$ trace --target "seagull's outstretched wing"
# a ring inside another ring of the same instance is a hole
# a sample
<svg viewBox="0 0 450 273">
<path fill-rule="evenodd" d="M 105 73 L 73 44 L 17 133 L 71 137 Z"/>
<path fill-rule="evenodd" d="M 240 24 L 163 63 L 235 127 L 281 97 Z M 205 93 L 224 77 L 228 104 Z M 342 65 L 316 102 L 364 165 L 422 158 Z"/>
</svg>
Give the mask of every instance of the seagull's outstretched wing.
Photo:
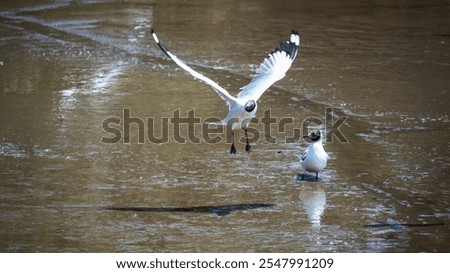
<svg viewBox="0 0 450 273">
<path fill-rule="evenodd" d="M 153 29 L 152 28 L 151 32 L 154 39 L 162 51 L 172 60 L 179 66 L 183 69 L 188 72 L 194 77 L 199 80 L 209 85 L 217 92 L 220 97 L 228 103 L 230 102 L 228 101 L 235 101 L 236 99 L 229 94 L 225 89 L 220 86 L 215 82 L 209 78 L 203 75 L 189 67 L 186 63 L 181 60 L 175 55 L 170 52 L 164 44 L 162 44 Z"/>
<path fill-rule="evenodd" d="M 243 98 L 255 100 L 258 100 L 263 93 L 273 84 L 277 81 L 283 78 L 295 59 L 300 45 L 300 37 L 297 31 L 292 30 L 292 33 L 287 41 L 281 43 L 260 65 L 249 84 L 241 88 L 238 98 Z"/>
</svg>

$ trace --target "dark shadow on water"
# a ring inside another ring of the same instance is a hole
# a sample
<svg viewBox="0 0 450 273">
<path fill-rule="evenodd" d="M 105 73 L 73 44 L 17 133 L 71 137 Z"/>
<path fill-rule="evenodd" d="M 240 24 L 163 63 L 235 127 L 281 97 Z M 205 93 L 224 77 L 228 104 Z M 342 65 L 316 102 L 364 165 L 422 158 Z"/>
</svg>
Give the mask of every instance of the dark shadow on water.
<svg viewBox="0 0 450 273">
<path fill-rule="evenodd" d="M 243 211 L 255 209 L 275 206 L 275 204 L 253 203 L 248 204 L 225 205 L 219 206 L 207 206 L 185 207 L 104 207 L 105 210 L 121 211 L 144 212 L 189 212 L 208 213 L 212 213 L 218 216 L 224 216 L 229 214 L 235 211 Z"/>
<path fill-rule="evenodd" d="M 375 223 L 364 225 L 364 227 L 392 227 L 396 228 L 407 227 L 427 227 L 438 226 L 442 226 L 446 225 L 442 222 L 438 223 L 410 223 L 392 222 L 375 222 Z"/>
<path fill-rule="evenodd" d="M 299 173 L 296 178 L 296 181 L 300 181 L 315 182 L 321 182 L 322 180 L 319 173 L 319 177 L 317 181 L 316 178 L 315 174 L 313 175 L 309 175 L 311 174 L 306 173 L 302 179 L 302 173 Z"/>
</svg>

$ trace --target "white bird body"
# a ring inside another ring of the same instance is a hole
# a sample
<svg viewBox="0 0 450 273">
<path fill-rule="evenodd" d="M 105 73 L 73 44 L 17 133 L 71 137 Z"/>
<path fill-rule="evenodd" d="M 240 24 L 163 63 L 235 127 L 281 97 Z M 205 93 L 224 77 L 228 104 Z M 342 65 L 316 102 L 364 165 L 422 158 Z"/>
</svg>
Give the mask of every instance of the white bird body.
<svg viewBox="0 0 450 273">
<path fill-rule="evenodd" d="M 300 45 L 300 37 L 297 31 L 293 31 L 288 40 L 280 44 L 260 65 L 250 83 L 241 88 L 237 97 L 231 96 L 229 92 L 207 77 L 194 70 L 175 55 L 170 52 L 160 41 L 156 34 L 152 29 L 152 35 L 162 51 L 179 66 L 189 73 L 195 78 L 211 86 L 226 103 L 229 109 L 227 116 L 223 120 L 216 122 L 209 122 L 212 124 L 229 126 L 233 131 L 239 129 L 244 129 L 246 134 L 247 140 L 246 150 L 250 152 L 250 146 L 247 135 L 247 128 L 252 118 L 255 117 L 257 109 L 257 101 L 266 90 L 277 81 L 281 80 L 285 75 L 288 70 L 295 59 Z M 236 154 L 233 142 L 230 153 Z"/>
<path fill-rule="evenodd" d="M 245 110 L 245 105 L 248 101 L 245 99 L 239 99 L 239 98 L 234 101 L 228 103 L 229 111 L 227 115 L 223 120 L 216 122 L 207 122 L 210 124 L 229 126 L 233 131 L 240 129 L 247 129 L 251 119 L 255 117 L 257 109 L 257 105 L 255 103 L 255 108 L 249 112 Z"/>
<path fill-rule="evenodd" d="M 322 170 L 326 167 L 328 158 L 328 154 L 325 151 L 322 145 L 322 143 L 318 142 L 314 142 L 316 143 L 311 143 L 308 148 L 305 152 L 302 158 L 304 158 L 301 162 L 303 169 L 309 172 L 318 172 Z"/>
<path fill-rule="evenodd" d="M 318 172 L 323 170 L 327 166 L 327 162 L 329 158 L 328 154 L 324 150 L 321 136 L 320 131 L 316 130 L 307 136 L 304 136 L 305 139 L 308 138 L 310 143 L 309 146 L 302 155 L 301 160 L 301 165 L 304 171 L 302 175 L 303 180 L 306 171 L 316 173 L 316 181 L 318 178 Z"/>
</svg>

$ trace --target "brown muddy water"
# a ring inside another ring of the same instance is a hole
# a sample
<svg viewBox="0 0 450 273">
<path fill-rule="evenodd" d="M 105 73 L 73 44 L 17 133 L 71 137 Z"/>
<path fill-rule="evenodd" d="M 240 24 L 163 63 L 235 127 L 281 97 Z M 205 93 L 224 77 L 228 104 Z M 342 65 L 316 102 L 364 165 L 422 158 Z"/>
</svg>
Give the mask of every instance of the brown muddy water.
<svg viewBox="0 0 450 273">
<path fill-rule="evenodd" d="M 450 72 L 450 3 L 445 1 L 299 1 L 39 1 L 2 1 L 0 11 L 0 252 L 450 252 L 449 208 Z M 152 27 L 172 51 L 235 95 L 240 87 L 246 84 L 263 58 L 295 28 L 301 35 L 302 47 L 296 60 L 284 79 L 269 89 L 259 101 L 257 122 L 268 112 L 277 122 L 266 128 L 260 123 L 254 124 L 253 151 L 245 154 L 243 142 L 237 143 L 238 154 L 232 157 L 224 133 L 213 131 L 218 143 L 208 143 L 201 122 L 208 118 L 224 118 L 227 111 L 225 104 L 209 87 L 193 79 L 163 55 L 150 37 Z M 298 158 L 308 145 L 295 137 L 305 120 L 334 122 L 345 117 L 345 122 L 338 128 L 344 139 L 332 134 L 324 146 L 331 158 L 319 181 L 300 181 L 297 176 L 301 170 Z M 201 121 L 189 128 L 187 124 L 173 125 L 174 116 L 188 117 L 189 112 Z M 101 139 L 112 139 L 119 132 L 119 142 L 109 144 Z M 127 112 L 133 124 L 124 127 Z M 106 131 L 101 127 L 105 120 L 110 122 Z M 281 120 L 288 121 L 283 128 L 279 125 Z"/>
</svg>

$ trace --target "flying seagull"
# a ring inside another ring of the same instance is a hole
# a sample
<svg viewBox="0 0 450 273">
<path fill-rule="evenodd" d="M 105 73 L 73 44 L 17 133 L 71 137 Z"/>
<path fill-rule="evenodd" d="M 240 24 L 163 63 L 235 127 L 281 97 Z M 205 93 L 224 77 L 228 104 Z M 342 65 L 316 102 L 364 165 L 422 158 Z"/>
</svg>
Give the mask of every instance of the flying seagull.
<svg viewBox="0 0 450 273">
<path fill-rule="evenodd" d="M 300 159 L 301 165 L 304 171 L 301 176 L 302 180 L 306 179 L 305 178 L 306 171 L 316 173 L 316 178 L 315 176 L 316 182 L 319 178 L 318 175 L 319 171 L 323 170 L 326 166 L 329 158 L 328 154 L 325 151 L 323 147 L 321 132 L 318 130 L 314 130 L 309 134 L 302 137 L 309 143 L 309 147 L 305 150 Z"/>
<path fill-rule="evenodd" d="M 255 116 L 257 109 L 257 101 L 266 90 L 277 81 L 283 78 L 295 59 L 300 45 L 300 37 L 297 31 L 292 30 L 288 40 L 284 41 L 269 54 L 260 65 L 250 83 L 241 88 L 237 97 L 230 95 L 228 91 L 221 87 L 216 82 L 194 70 L 183 61 L 169 51 L 166 46 L 162 43 L 152 28 L 151 32 L 154 39 L 162 51 L 179 66 L 190 74 L 195 78 L 211 86 L 226 103 L 229 109 L 228 115 L 222 120 L 218 122 L 212 122 L 212 124 L 229 126 L 234 134 L 233 130 L 244 129 L 246 140 L 246 150 L 248 153 L 251 149 L 248 138 L 247 131 L 248 126 L 251 120 Z M 234 145 L 234 136 L 229 154 L 236 154 L 236 149 Z"/>
</svg>

